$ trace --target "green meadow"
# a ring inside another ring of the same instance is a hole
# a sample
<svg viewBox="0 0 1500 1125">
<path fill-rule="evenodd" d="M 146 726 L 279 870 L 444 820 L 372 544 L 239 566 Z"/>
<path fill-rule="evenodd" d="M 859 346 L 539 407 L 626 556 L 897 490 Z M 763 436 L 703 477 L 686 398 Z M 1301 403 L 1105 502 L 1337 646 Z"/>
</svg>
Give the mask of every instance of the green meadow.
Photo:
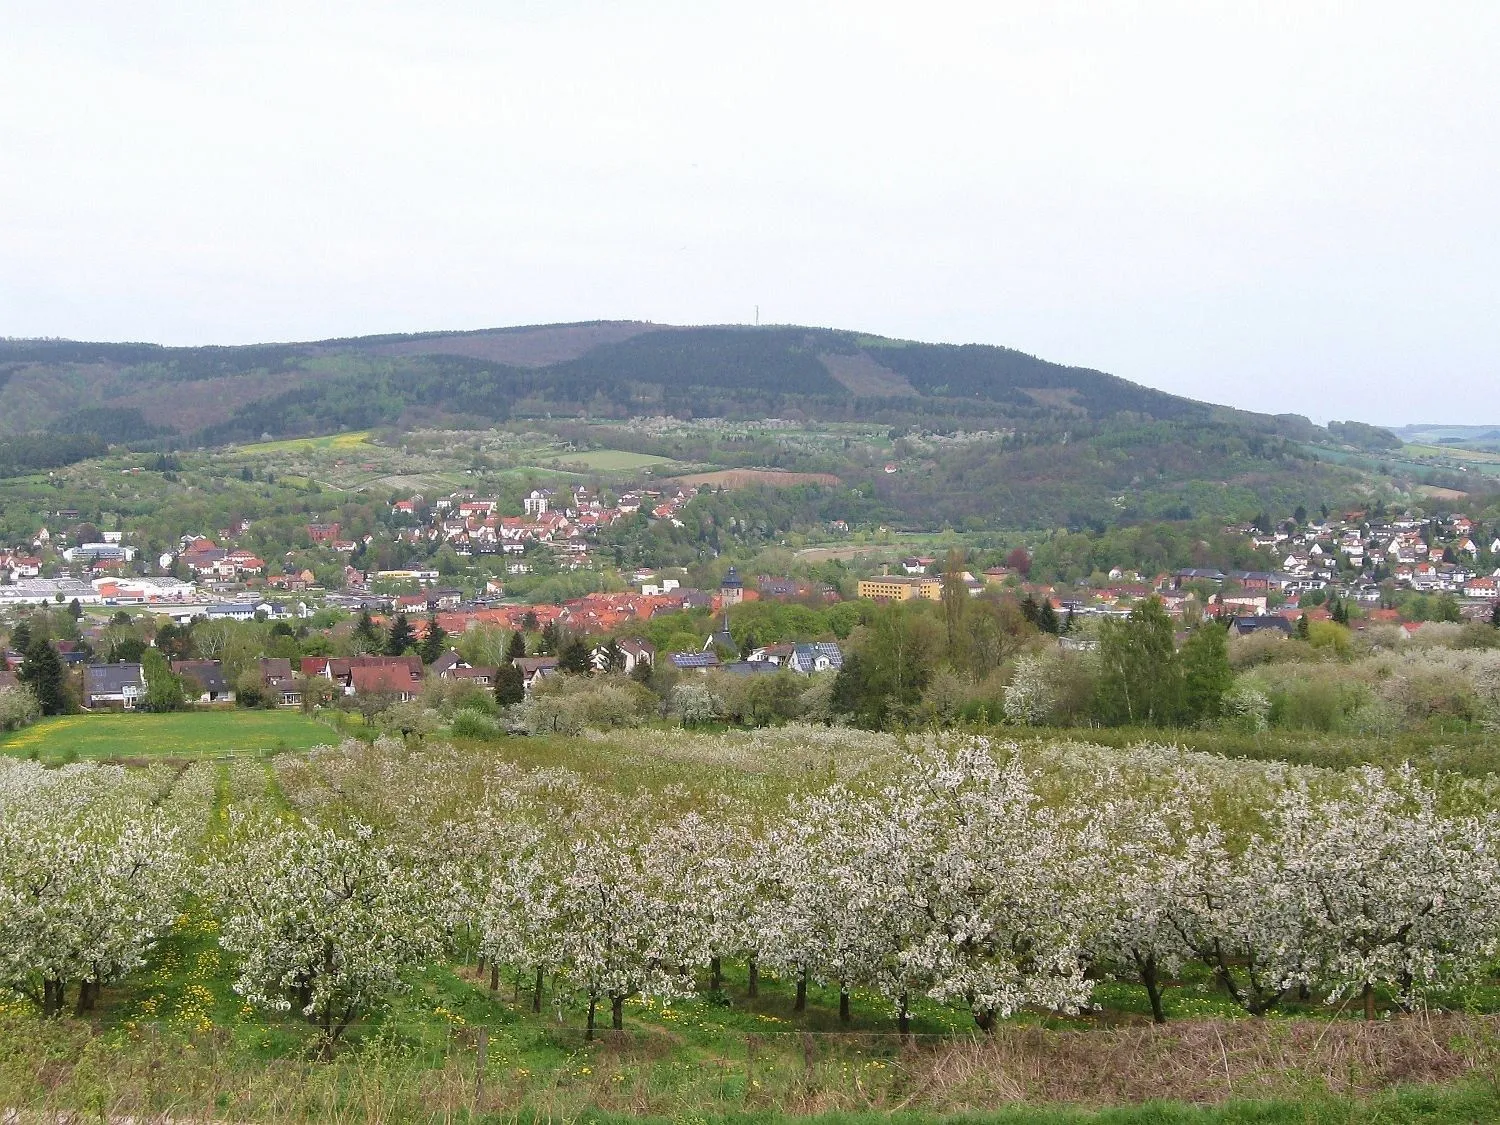
<svg viewBox="0 0 1500 1125">
<path fill-rule="evenodd" d="M 48 718 L 20 730 L 0 735 L 0 752 L 11 756 L 34 757 L 48 764 L 74 760 L 136 759 L 150 757 L 198 758 L 286 750 L 302 750 L 339 740 L 332 728 L 295 711 L 208 710 L 160 714 L 128 713 L 92 713 Z"/>
</svg>

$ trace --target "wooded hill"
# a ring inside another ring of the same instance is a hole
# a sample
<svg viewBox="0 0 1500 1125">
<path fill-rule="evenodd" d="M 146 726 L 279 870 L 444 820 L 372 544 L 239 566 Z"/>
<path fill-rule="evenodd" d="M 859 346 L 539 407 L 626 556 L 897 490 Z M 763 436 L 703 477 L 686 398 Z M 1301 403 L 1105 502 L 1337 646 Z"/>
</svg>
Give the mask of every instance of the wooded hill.
<svg viewBox="0 0 1500 1125">
<path fill-rule="evenodd" d="M 496 421 L 536 414 L 621 418 L 645 414 L 742 417 L 961 419 L 971 428 L 979 421 L 1099 420 L 1125 414 L 1137 420 L 1196 422 L 1231 419 L 1261 431 L 1309 441 L 1317 432 L 1305 419 L 1246 414 L 1163 393 L 1098 371 L 1062 366 L 1002 347 L 921 344 L 841 331 L 786 327 L 668 327 L 632 322 L 605 322 L 455 333 L 367 337 L 299 344 L 188 348 L 44 340 L 0 340 L 0 383 L 8 408 L 0 417 L 0 434 L 44 430 L 79 432 L 86 424 L 107 441 L 134 441 L 169 433 L 197 444 L 307 434 L 412 421 Z"/>
<path fill-rule="evenodd" d="M 1303 503 L 1342 502 L 1370 493 L 1372 466 L 1328 463 L 1400 444 L 1385 431 L 1352 423 L 1333 433 L 1297 415 L 1257 414 L 1178 397 L 1090 369 L 1063 366 L 999 346 L 921 344 L 846 331 L 792 327 L 672 327 L 633 322 L 592 323 L 245 346 L 188 348 L 46 340 L 0 340 L 0 439 L 13 436 L 9 472 L 27 471 L 25 449 L 46 449 L 50 468 L 57 450 L 35 435 L 80 438 L 158 448 L 206 446 L 382 427 L 470 428 L 519 419 L 542 420 L 555 430 L 574 420 L 606 421 L 653 415 L 877 423 L 899 434 L 987 431 L 1004 438 L 957 447 L 936 458 L 915 457 L 894 477 L 836 462 L 787 466 L 834 473 L 866 497 L 876 496 L 920 522 L 1101 525 L 1122 519 L 1244 514 Z M 757 447 L 726 464 L 763 464 Z"/>
</svg>

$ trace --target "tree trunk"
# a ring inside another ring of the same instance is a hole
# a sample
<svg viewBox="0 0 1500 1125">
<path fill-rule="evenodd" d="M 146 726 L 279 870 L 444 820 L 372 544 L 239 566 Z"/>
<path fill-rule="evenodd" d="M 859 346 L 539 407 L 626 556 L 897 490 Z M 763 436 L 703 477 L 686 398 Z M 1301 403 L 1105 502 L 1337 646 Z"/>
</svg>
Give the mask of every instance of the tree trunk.
<svg viewBox="0 0 1500 1125">
<path fill-rule="evenodd" d="M 841 1023 L 849 1023 L 851 1019 L 850 1002 L 850 996 L 846 986 L 841 982 L 839 997 L 839 1018 Z"/>
<path fill-rule="evenodd" d="M 61 1014 L 65 1001 L 65 982 L 61 980 L 43 980 L 43 1013 L 45 1018 L 53 1018 Z"/>
<path fill-rule="evenodd" d="M 489 989 L 492 993 L 498 991 L 500 976 L 500 972 L 498 963 L 492 962 L 490 968 L 490 978 Z"/>
<path fill-rule="evenodd" d="M 590 993 L 587 1015 L 585 1041 L 593 1041 L 596 1025 L 596 1018 L 597 998 Z"/>
<path fill-rule="evenodd" d="M 536 968 L 532 1000 L 532 1013 L 540 1013 L 544 981 L 544 969 L 541 965 Z"/>
<path fill-rule="evenodd" d="M 1139 961 L 1140 974 L 1141 980 L 1147 992 L 1154 1022 L 1159 1025 L 1166 1023 L 1162 999 L 1162 992 L 1159 981 L 1156 964 L 1154 958 L 1148 958 Z"/>
<path fill-rule="evenodd" d="M 907 991 L 902 991 L 898 998 L 897 1020 L 898 1024 L 898 1031 L 903 1041 L 909 1039 L 910 1031 L 909 997 Z"/>
<path fill-rule="evenodd" d="M 75 1015 L 80 1017 L 95 1010 L 98 997 L 102 986 L 98 981 L 84 981 L 80 983 L 78 996 L 75 1008 Z"/>
<path fill-rule="evenodd" d="M 758 998 L 759 992 L 759 980 L 758 959 L 753 955 L 748 962 L 747 998 Z"/>
<path fill-rule="evenodd" d="M 804 966 L 801 970 L 797 981 L 794 1008 L 794 1012 L 802 1012 L 806 1010 L 807 991 L 809 975 L 808 969 Z"/>
<path fill-rule="evenodd" d="M 623 1031 L 623 1011 L 624 995 L 616 995 L 611 998 L 612 1008 L 611 1014 L 612 1028 L 615 1031 Z"/>
<path fill-rule="evenodd" d="M 1375 998 L 1372 983 L 1366 982 L 1363 987 L 1363 996 L 1364 1016 L 1367 1021 L 1372 1021 L 1376 1019 Z"/>
<path fill-rule="evenodd" d="M 716 956 L 711 958 L 710 967 L 710 992 L 717 992 L 722 990 L 722 965 L 720 957 Z"/>
<path fill-rule="evenodd" d="M 985 1009 L 974 1013 L 975 1024 L 987 1034 L 993 1034 L 997 1027 L 997 1019 L 995 1009 Z"/>
</svg>

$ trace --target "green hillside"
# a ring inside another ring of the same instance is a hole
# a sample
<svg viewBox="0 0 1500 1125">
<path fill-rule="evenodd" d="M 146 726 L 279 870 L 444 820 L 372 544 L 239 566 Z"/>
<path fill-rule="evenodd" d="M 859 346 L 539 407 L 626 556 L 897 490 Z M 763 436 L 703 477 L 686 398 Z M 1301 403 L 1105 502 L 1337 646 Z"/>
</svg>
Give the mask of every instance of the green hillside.
<svg viewBox="0 0 1500 1125">
<path fill-rule="evenodd" d="M 1083 525 L 1146 517 L 1241 516 L 1307 502 L 1357 502 L 1377 492 L 1385 480 L 1467 489 L 1461 468 L 1441 462 L 1380 461 L 1401 443 L 1386 430 L 1351 422 L 1318 427 L 1299 415 L 1252 413 L 1178 397 L 1095 370 L 1064 366 L 1000 346 L 923 344 L 845 331 L 785 326 L 680 328 L 633 322 L 592 323 L 236 347 L 187 348 L 46 340 L 0 340 L 0 382 L 8 409 L 0 413 L 0 475 L 19 475 L 98 455 L 105 445 L 164 450 L 311 437 L 349 431 L 468 430 L 518 422 L 558 432 L 571 425 L 618 427 L 607 444 L 647 459 L 829 473 L 907 525 L 969 524 Z M 663 416 L 743 422 L 775 418 L 824 427 L 861 423 L 888 431 L 890 446 L 875 464 L 833 441 L 811 453 L 774 435 L 754 434 L 696 451 L 630 420 Z"/>
</svg>

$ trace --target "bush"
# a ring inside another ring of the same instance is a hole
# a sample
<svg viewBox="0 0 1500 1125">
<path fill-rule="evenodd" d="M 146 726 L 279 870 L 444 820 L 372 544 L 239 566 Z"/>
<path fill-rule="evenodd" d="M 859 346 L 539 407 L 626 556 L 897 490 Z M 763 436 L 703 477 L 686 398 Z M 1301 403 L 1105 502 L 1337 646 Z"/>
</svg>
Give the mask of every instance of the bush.
<svg viewBox="0 0 1500 1125">
<path fill-rule="evenodd" d="M 0 731 L 14 730 L 33 722 L 40 714 L 40 706 L 35 695 L 26 686 L 0 688 Z"/>
<path fill-rule="evenodd" d="M 459 711 L 452 721 L 451 732 L 454 738 L 485 741 L 501 737 L 503 731 L 498 720 L 491 716 L 474 710 L 465 709 Z"/>
<path fill-rule="evenodd" d="M 637 726 L 657 713 L 658 699 L 649 689 L 622 676 L 557 676 L 545 680 L 534 688 L 532 696 L 517 706 L 516 713 L 522 726 L 531 733 L 576 734 L 586 729 L 609 729 Z"/>
</svg>

